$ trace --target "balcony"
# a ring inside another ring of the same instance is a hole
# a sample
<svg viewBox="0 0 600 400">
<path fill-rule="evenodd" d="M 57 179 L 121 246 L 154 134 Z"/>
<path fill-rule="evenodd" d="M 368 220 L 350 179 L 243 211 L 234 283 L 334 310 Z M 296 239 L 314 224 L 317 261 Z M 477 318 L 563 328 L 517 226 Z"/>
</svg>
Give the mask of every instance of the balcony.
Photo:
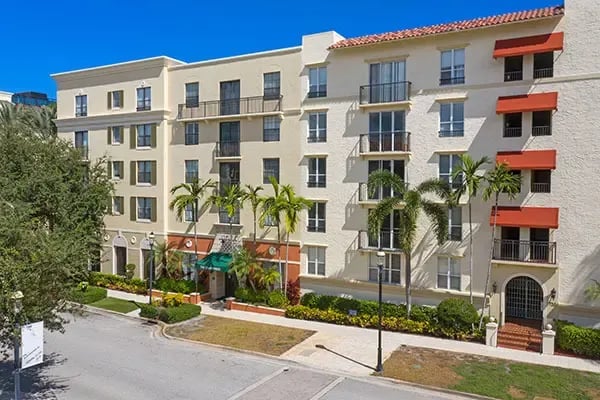
<svg viewBox="0 0 600 400">
<path fill-rule="evenodd" d="M 553 67 L 548 67 L 546 68 L 535 68 L 533 72 L 533 75 L 534 79 L 546 78 L 550 78 L 553 77 Z"/>
<path fill-rule="evenodd" d="M 282 95 L 276 98 L 260 96 L 233 99 L 206 101 L 195 103 L 189 103 L 179 104 L 177 119 L 181 121 L 232 119 L 243 117 L 278 115 L 282 114 Z"/>
<path fill-rule="evenodd" d="M 518 137 L 522 136 L 522 127 L 518 126 L 518 127 L 505 126 L 504 128 L 503 137 Z"/>
<path fill-rule="evenodd" d="M 388 187 L 380 187 L 376 189 L 374 193 L 369 193 L 368 187 L 368 183 L 362 182 L 364 183 L 359 183 L 358 196 L 358 201 L 360 205 L 371 208 L 375 207 L 379 201 L 385 198 L 392 197 L 395 195 L 394 190 Z M 404 183 L 405 187 L 405 190 L 408 189 L 408 183 Z M 398 208 L 402 208 L 402 205 L 399 205 Z"/>
<path fill-rule="evenodd" d="M 531 192 L 534 193 L 551 193 L 551 183 L 549 182 L 532 182 L 531 185 Z"/>
<path fill-rule="evenodd" d="M 380 230 L 379 234 L 371 235 L 368 231 L 364 230 L 359 231 L 358 238 L 358 249 L 361 251 L 377 251 L 381 249 L 385 251 L 397 252 L 401 252 L 400 245 L 399 229 L 384 229 L 386 228 Z"/>
<path fill-rule="evenodd" d="M 504 81 L 507 82 L 515 81 L 519 81 L 523 80 L 523 71 L 521 70 L 518 70 L 514 71 L 506 71 L 504 74 Z"/>
<path fill-rule="evenodd" d="M 556 243 L 554 242 L 515 240 L 497 239 L 494 241 L 493 260 L 527 263 L 549 264 L 556 265 Z"/>
<path fill-rule="evenodd" d="M 364 134 L 360 135 L 359 148 L 359 152 L 361 156 L 402 155 L 410 153 L 410 132 L 402 131 L 394 131 L 392 132 L 384 132 Z"/>
<path fill-rule="evenodd" d="M 376 105 L 393 105 L 410 106 L 410 98 L 411 82 L 404 81 L 390 83 L 376 84 L 360 86 L 359 94 L 360 102 L 360 107 L 372 107 Z"/>
<path fill-rule="evenodd" d="M 240 145 L 240 141 L 225 141 L 223 142 L 217 142 L 215 150 L 215 158 L 218 159 L 230 160 L 235 159 L 241 159 Z"/>
<path fill-rule="evenodd" d="M 551 136 L 552 132 L 551 130 L 551 126 L 547 125 L 549 126 L 533 126 L 532 129 L 532 136 Z"/>
</svg>

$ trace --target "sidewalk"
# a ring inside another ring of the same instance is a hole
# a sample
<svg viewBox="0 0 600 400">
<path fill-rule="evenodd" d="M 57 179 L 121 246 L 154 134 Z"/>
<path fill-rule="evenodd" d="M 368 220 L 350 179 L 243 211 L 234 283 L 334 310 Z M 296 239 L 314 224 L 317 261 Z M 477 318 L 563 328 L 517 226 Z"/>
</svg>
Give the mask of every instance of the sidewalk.
<svg viewBox="0 0 600 400">
<path fill-rule="evenodd" d="M 290 319 L 282 317 L 232 310 L 223 309 L 221 303 L 202 303 L 202 314 L 316 331 L 314 335 L 283 354 L 281 358 L 324 369 L 355 375 L 369 376 L 373 371 L 369 366 L 376 366 L 377 342 L 377 331 L 375 330 L 310 321 Z M 382 349 L 384 361 L 393 351 L 403 345 L 427 348 L 478 355 L 528 363 L 566 368 L 600 373 L 600 362 L 571 357 L 541 354 L 503 348 L 493 348 L 482 344 L 423 336 L 384 331 L 382 335 Z M 141 302 L 147 302 L 149 297 L 108 290 L 108 296 Z M 316 344 L 324 346 L 329 350 L 315 348 Z"/>
</svg>

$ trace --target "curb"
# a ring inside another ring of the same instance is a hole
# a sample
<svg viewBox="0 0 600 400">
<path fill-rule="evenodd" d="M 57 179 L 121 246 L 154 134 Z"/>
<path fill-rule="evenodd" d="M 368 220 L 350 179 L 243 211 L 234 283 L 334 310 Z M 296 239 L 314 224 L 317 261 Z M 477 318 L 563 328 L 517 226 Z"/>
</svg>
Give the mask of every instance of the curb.
<svg viewBox="0 0 600 400">
<path fill-rule="evenodd" d="M 480 400 L 497 400 L 497 398 L 490 397 L 466 392 L 462 392 L 450 389 L 439 387 L 426 385 L 417 383 L 388 377 L 371 375 L 383 381 L 391 383 L 396 385 L 400 384 L 413 387 L 420 389 L 431 391 L 440 392 L 453 395 Z"/>
</svg>

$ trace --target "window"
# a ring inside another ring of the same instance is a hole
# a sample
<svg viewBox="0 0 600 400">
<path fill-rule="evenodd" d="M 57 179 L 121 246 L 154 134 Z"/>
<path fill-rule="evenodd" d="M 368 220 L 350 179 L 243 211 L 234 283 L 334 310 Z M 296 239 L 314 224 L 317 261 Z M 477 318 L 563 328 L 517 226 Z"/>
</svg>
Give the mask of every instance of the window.
<svg viewBox="0 0 600 400">
<path fill-rule="evenodd" d="M 369 113 L 368 152 L 375 152 L 404 151 L 409 151 L 408 140 L 408 135 L 405 131 L 405 111 L 395 111 L 393 112 L 377 112 Z M 361 149 L 362 152 L 367 149 Z M 363 145 L 361 140 L 361 146 Z"/>
<path fill-rule="evenodd" d="M 137 220 L 141 220 L 148 221 L 152 220 L 152 211 L 153 213 L 152 207 L 153 199 L 146 197 L 137 197 Z"/>
<path fill-rule="evenodd" d="M 326 230 L 326 203 L 322 202 L 313 202 L 312 207 L 308 211 L 308 221 L 307 232 L 319 232 L 324 233 Z"/>
<path fill-rule="evenodd" d="M 326 97 L 327 95 L 327 71 L 326 67 L 317 67 L 309 69 L 309 91 L 308 96 L 309 98 Z"/>
<path fill-rule="evenodd" d="M 266 227 L 275 227 L 278 225 L 276 219 L 273 215 L 266 214 L 264 220 L 263 225 Z"/>
<path fill-rule="evenodd" d="M 146 147 L 151 147 L 152 143 L 152 124 L 145 124 L 136 126 L 137 136 L 137 148 Z"/>
<path fill-rule="evenodd" d="M 186 204 L 184 215 L 184 222 L 194 222 L 194 208 L 192 204 L 188 204 L 187 206 Z"/>
<path fill-rule="evenodd" d="M 462 209 L 459 207 L 449 208 L 448 213 L 449 238 L 450 241 L 462 241 Z"/>
<path fill-rule="evenodd" d="M 280 141 L 280 122 L 281 122 L 280 118 L 276 116 L 270 117 L 263 117 L 263 142 Z"/>
<path fill-rule="evenodd" d="M 537 111 L 532 113 L 532 136 L 548 136 L 552 134 L 552 111 Z"/>
<path fill-rule="evenodd" d="M 74 146 L 80 153 L 83 159 L 86 160 L 88 159 L 88 132 L 86 131 L 79 131 L 74 133 Z"/>
<path fill-rule="evenodd" d="M 543 78 L 548 78 L 553 77 L 554 52 L 548 52 L 546 53 L 542 53 L 534 54 L 534 60 L 533 75 L 534 79 Z"/>
<path fill-rule="evenodd" d="M 269 73 L 265 73 L 263 76 L 263 83 L 264 91 L 263 96 L 265 100 L 279 99 L 280 95 L 280 72 L 273 72 Z"/>
<path fill-rule="evenodd" d="M 369 64 L 369 86 L 361 88 L 360 99 L 363 104 L 366 96 L 364 95 L 368 95 L 368 103 L 380 103 L 406 101 L 409 97 L 410 86 L 406 80 L 406 64 L 404 60 L 398 61 Z M 368 89 L 368 93 L 364 92 Z"/>
<path fill-rule="evenodd" d="M 197 258 L 196 254 L 192 253 L 183 253 L 182 268 L 183 278 L 186 280 L 194 280 L 194 275 L 196 272 L 195 264 L 196 265 Z"/>
<path fill-rule="evenodd" d="M 454 172 L 460 165 L 460 154 L 439 154 L 439 179 L 443 181 L 448 183 L 452 188 L 461 188 L 463 181 L 462 173 L 454 178 Z"/>
<path fill-rule="evenodd" d="M 326 187 L 326 158 L 322 157 L 316 158 L 308 158 L 308 187 L 320 187 L 318 188 Z"/>
<path fill-rule="evenodd" d="M 386 254 L 384 260 L 382 282 L 389 284 L 400 284 L 401 264 L 401 258 L 400 254 Z M 369 281 L 378 282 L 378 258 L 375 253 L 369 253 Z"/>
<path fill-rule="evenodd" d="M 551 193 L 551 170 L 532 170 L 531 183 L 531 193 Z"/>
<path fill-rule="evenodd" d="M 121 161 L 112 161 L 112 179 L 119 180 L 123 179 L 123 162 Z"/>
<path fill-rule="evenodd" d="M 326 142 L 327 138 L 327 112 L 316 112 L 309 114 L 309 128 L 308 141 L 309 143 L 320 142 Z"/>
<path fill-rule="evenodd" d="M 184 161 L 185 169 L 185 183 L 193 183 L 193 182 L 198 180 L 199 174 L 199 165 L 198 160 L 186 160 Z"/>
<path fill-rule="evenodd" d="M 199 82 L 194 82 L 192 83 L 185 83 L 185 102 L 187 108 L 193 108 L 199 106 Z"/>
<path fill-rule="evenodd" d="M 506 57 L 504 60 L 504 82 L 515 81 L 519 81 L 523 79 L 523 56 L 513 56 L 511 57 Z"/>
<path fill-rule="evenodd" d="M 137 184 L 151 184 L 152 180 L 152 161 L 137 161 Z"/>
<path fill-rule="evenodd" d="M 76 117 L 80 117 L 87 116 L 87 95 L 77 95 L 79 96 L 75 96 L 76 109 L 75 113 Z"/>
<path fill-rule="evenodd" d="M 186 123 L 185 126 L 185 145 L 195 145 L 199 144 L 199 124 L 197 123 Z"/>
<path fill-rule="evenodd" d="M 443 137 L 464 136 L 464 102 L 455 102 L 453 103 L 440 103 L 440 136 Z"/>
<path fill-rule="evenodd" d="M 151 87 L 145 87 L 141 88 L 137 88 L 137 111 L 142 111 L 151 110 Z"/>
<path fill-rule="evenodd" d="M 121 126 L 114 126 L 109 128 L 111 136 L 110 137 L 110 143 L 114 145 L 122 144 L 123 142 L 123 127 Z"/>
<path fill-rule="evenodd" d="M 316 247 L 312 246 L 307 248 L 308 258 L 307 273 L 312 275 L 316 275 L 325 276 L 325 267 L 326 263 L 325 254 L 325 247 Z"/>
<path fill-rule="evenodd" d="M 274 177 L 278 183 L 279 181 L 280 169 L 279 158 L 264 158 L 263 161 L 263 184 L 270 184 L 270 177 Z"/>
<path fill-rule="evenodd" d="M 441 52 L 441 72 L 440 85 L 465 84 L 465 48 L 460 49 L 454 49 Z"/>
<path fill-rule="evenodd" d="M 442 289 L 461 290 L 461 273 L 460 260 L 455 258 L 447 257 L 438 257 L 438 264 L 437 287 Z"/>
<path fill-rule="evenodd" d="M 109 109 L 119 109 L 123 107 L 123 91 L 113 91 L 109 93 Z"/>
<path fill-rule="evenodd" d="M 120 196 L 113 196 L 112 201 L 112 214 L 115 215 L 120 215 L 124 214 L 124 197 Z"/>
<path fill-rule="evenodd" d="M 219 157 L 233 157 L 240 156 L 240 121 L 233 121 L 231 122 L 220 122 L 219 141 L 217 153 Z"/>
<path fill-rule="evenodd" d="M 522 133 L 522 113 L 509 113 L 504 115 L 504 124 L 503 137 L 521 137 Z"/>
</svg>

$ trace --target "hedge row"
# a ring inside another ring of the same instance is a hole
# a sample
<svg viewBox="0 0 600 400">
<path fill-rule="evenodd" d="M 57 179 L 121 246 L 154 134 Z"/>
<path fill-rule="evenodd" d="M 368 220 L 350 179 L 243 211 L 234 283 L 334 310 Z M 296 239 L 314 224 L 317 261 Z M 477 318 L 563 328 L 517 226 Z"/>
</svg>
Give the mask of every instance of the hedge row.
<svg viewBox="0 0 600 400">
<path fill-rule="evenodd" d="M 136 294 L 147 294 L 147 288 L 146 281 L 138 278 L 133 278 L 128 280 L 124 277 L 118 275 L 108 274 L 97 272 L 90 272 L 89 281 L 90 285 L 102 287 L 110 289 L 118 290 Z"/>
<path fill-rule="evenodd" d="M 600 329 L 596 329 L 580 327 L 566 321 L 556 321 L 557 342 L 556 343 L 559 348 L 576 354 L 594 358 L 600 358 Z"/>
<path fill-rule="evenodd" d="M 171 324 L 184 321 L 196 317 L 201 314 L 201 307 L 193 304 L 183 304 L 173 307 L 164 307 L 146 304 L 137 304 L 140 308 L 140 316 L 146 318 L 157 319 L 168 324 Z"/>
<path fill-rule="evenodd" d="M 270 291 L 262 290 L 255 291 L 250 288 L 237 288 L 234 294 L 235 298 L 241 302 L 250 304 L 261 305 L 266 305 L 275 308 L 285 308 L 289 304 L 288 300 L 281 290 Z"/>
<path fill-rule="evenodd" d="M 195 281 L 191 280 L 178 280 L 167 278 L 160 278 L 153 283 L 153 287 L 157 290 L 169 292 L 187 294 L 194 293 L 196 289 Z M 199 285 L 198 289 L 200 293 L 205 293 L 205 290 L 203 286 Z"/>
<path fill-rule="evenodd" d="M 81 286 L 74 288 L 71 292 L 71 300 L 78 303 L 83 304 L 90 304 L 101 300 L 107 297 L 107 290 L 103 288 L 99 287 L 89 286 Z"/>
</svg>

